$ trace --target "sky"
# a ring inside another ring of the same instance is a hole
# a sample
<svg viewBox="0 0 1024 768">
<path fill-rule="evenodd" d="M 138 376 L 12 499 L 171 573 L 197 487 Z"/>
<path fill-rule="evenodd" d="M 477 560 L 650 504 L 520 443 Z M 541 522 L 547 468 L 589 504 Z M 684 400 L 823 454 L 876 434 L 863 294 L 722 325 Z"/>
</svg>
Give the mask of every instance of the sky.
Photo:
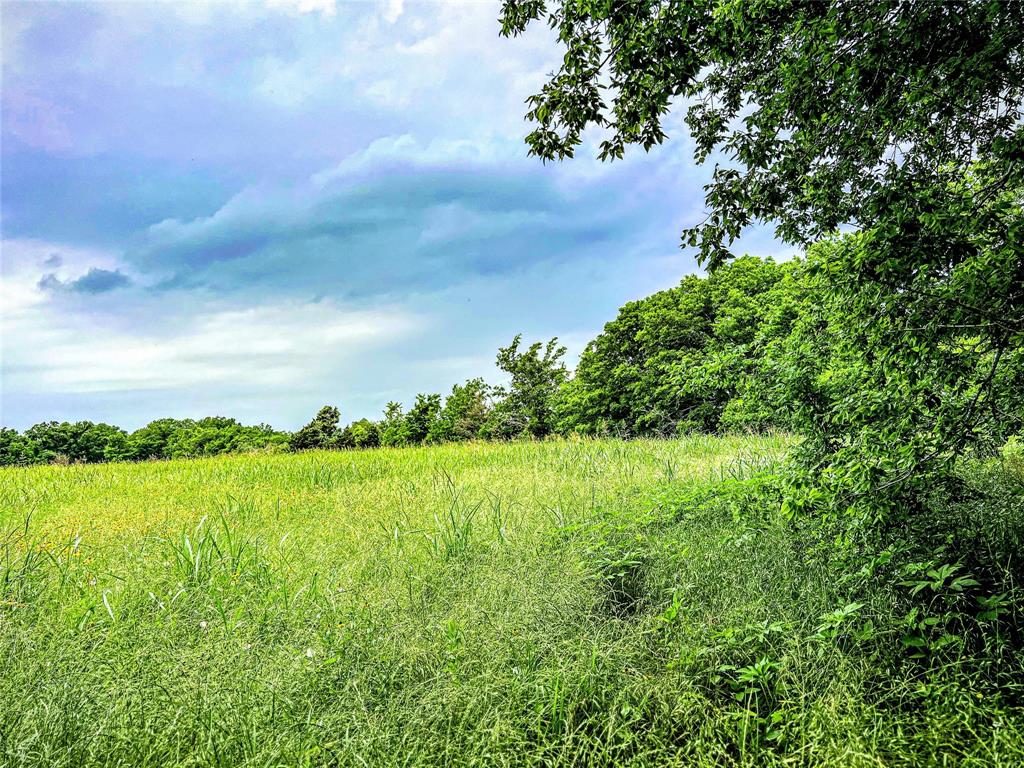
<svg viewBox="0 0 1024 768">
<path fill-rule="evenodd" d="M 527 342 L 558 336 L 574 359 L 623 303 L 668 287 L 698 269 L 692 252 L 679 248 L 680 231 L 704 217 L 703 190 L 711 169 L 694 165 L 681 114 L 668 117 L 669 143 L 611 164 L 596 161 L 597 136 L 589 136 L 575 160 L 546 165 L 526 154 L 525 102 L 560 61 L 551 34 L 542 24 L 515 41 L 498 37 L 499 2 L 333 2 L 329 0 L 274 0 L 264 3 L 206 2 L 7 2 L 2 3 L 2 132 L 0 150 L 0 424 L 20 429 L 42 420 L 94 420 L 134 429 L 155 418 L 222 415 L 294 430 L 326 403 L 339 405 L 344 420 L 378 416 L 390 399 L 410 403 L 417 392 L 447 392 L 453 384 L 477 375 L 498 383 L 494 354 L 520 332 Z M 743 242 L 749 252 L 776 256 L 781 246 L 756 231 Z"/>
</svg>

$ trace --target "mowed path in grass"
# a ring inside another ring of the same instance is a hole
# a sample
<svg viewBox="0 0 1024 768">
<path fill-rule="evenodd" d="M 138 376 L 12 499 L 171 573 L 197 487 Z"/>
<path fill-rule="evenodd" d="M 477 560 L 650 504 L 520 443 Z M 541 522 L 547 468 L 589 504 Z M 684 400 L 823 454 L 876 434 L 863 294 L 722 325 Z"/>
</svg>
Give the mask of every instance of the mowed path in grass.
<svg viewBox="0 0 1024 768">
<path fill-rule="evenodd" d="M 13 469 L 0 472 L 3 589 L 0 617 L 0 694 L 7 703 L 0 718 L 3 753 L 10 764 L 59 765 L 146 764 L 430 764 L 440 760 L 544 763 L 562 749 L 567 760 L 577 753 L 564 711 L 580 695 L 574 665 L 597 670 L 603 641 L 586 627 L 605 600 L 584 546 L 570 532 L 599 516 L 643 517 L 661 488 L 727 475 L 738 460 L 779 456 L 784 438 L 695 438 L 671 441 L 590 441 L 460 445 L 371 451 L 239 456 L 186 461 Z"/>
</svg>

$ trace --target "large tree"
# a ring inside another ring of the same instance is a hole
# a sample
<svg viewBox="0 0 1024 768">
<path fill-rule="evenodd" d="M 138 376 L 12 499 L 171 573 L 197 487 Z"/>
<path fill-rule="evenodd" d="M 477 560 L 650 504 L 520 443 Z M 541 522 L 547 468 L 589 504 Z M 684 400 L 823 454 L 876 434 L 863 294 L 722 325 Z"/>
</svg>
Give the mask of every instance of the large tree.
<svg viewBox="0 0 1024 768">
<path fill-rule="evenodd" d="M 541 18 L 555 31 L 565 54 L 560 67 L 529 103 L 529 150 L 546 161 L 571 157 L 590 127 L 601 131 L 600 158 L 619 159 L 630 144 L 649 149 L 668 137 L 674 107 L 684 112 L 698 162 L 715 163 L 706 192 L 707 217 L 684 232 L 683 239 L 711 269 L 732 258 L 731 245 L 749 225 L 768 225 L 786 243 L 806 246 L 848 229 L 859 233 L 821 251 L 811 264 L 839 317 L 842 345 L 834 365 L 816 369 L 804 410 L 814 440 L 811 477 L 825 478 L 846 509 L 876 515 L 883 509 L 903 509 L 899 493 L 913 479 L 947 465 L 971 442 L 1016 420 L 996 383 L 1012 379 L 1024 341 L 1024 254 L 1021 204 L 1024 187 L 1024 5 L 1008 0 L 899 1 L 707 0 L 506 0 L 501 19 L 503 34 L 513 37 Z M 814 344 L 814 328 L 806 328 L 806 344 Z"/>
</svg>

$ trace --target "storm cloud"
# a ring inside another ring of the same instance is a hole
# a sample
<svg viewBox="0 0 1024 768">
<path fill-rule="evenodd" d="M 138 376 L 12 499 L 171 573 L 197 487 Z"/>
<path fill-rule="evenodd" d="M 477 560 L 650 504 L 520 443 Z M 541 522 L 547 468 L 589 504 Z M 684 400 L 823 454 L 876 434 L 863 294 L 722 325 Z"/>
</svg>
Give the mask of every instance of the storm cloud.
<svg viewBox="0 0 1024 768">
<path fill-rule="evenodd" d="M 497 36 L 498 4 L 278 2 L 3 4 L 2 216 L 4 221 L 2 421 L 18 428 L 45 419 L 89 418 L 133 426 L 159 416 L 222 413 L 294 428 L 325 402 L 338 402 L 347 417 L 375 416 L 389 399 L 410 400 L 417 391 L 445 391 L 460 377 L 493 375 L 494 351 L 518 332 L 532 339 L 560 335 L 575 354 L 623 302 L 673 284 L 698 265 L 677 243 L 680 229 L 702 217 L 707 169 L 693 167 L 686 136 L 609 166 L 593 159 L 598 136 L 588 136 L 575 162 L 546 165 L 526 156 L 524 102 L 559 59 L 549 33 L 541 28 L 512 44 Z M 770 251 L 771 238 L 755 233 L 754 245 Z"/>
</svg>

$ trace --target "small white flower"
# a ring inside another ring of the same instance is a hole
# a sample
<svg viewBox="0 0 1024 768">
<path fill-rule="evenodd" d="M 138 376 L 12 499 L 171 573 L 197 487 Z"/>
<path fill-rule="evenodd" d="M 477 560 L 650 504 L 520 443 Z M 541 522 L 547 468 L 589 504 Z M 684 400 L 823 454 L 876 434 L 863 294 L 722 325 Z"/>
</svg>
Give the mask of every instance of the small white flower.
<svg viewBox="0 0 1024 768">
<path fill-rule="evenodd" d="M 208 623 L 206 620 L 200 620 L 199 625 L 200 629 L 204 630 L 207 629 Z"/>
<path fill-rule="evenodd" d="M 305 653 L 306 657 L 311 659 L 314 657 L 315 653 L 313 649 L 308 647 L 305 651 Z"/>
</svg>

